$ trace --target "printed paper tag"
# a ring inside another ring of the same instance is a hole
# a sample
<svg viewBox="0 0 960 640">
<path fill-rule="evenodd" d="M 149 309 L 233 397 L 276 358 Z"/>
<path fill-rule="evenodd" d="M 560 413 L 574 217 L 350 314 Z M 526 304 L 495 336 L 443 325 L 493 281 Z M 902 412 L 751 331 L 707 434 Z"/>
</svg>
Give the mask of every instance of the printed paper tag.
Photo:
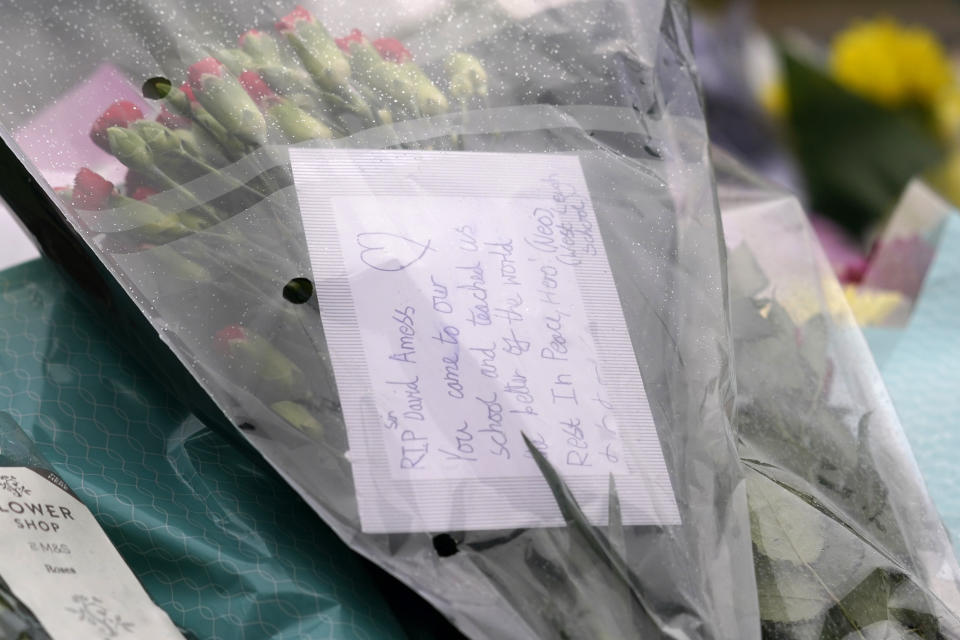
<svg viewBox="0 0 960 640">
<path fill-rule="evenodd" d="M 600 525 L 606 522 L 610 476 L 614 476 L 625 524 L 677 524 L 678 515 L 656 432 L 579 161 L 574 155 L 291 149 L 291 158 L 313 267 L 319 304 L 348 431 L 363 529 L 374 532 L 549 526 L 562 523 L 557 506 L 520 434 L 524 433 L 562 474 L 587 514 Z"/>
<path fill-rule="evenodd" d="M 12 591 L 33 613 L 54 640 L 97 639 L 164 640 L 183 637 L 164 612 L 155 606 L 90 512 L 69 490 L 60 478 L 51 472 L 21 467 L 1 467 L 0 476 L 0 574 Z"/>
</svg>

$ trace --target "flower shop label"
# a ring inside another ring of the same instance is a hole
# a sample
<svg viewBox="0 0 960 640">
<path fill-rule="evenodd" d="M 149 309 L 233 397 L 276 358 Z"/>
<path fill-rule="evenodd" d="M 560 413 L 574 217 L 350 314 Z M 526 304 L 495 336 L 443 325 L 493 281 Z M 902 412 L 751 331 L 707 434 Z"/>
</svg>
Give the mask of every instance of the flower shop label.
<svg viewBox="0 0 960 640">
<path fill-rule="evenodd" d="M 88 509 L 76 498 L 59 477 L 49 471 L 24 467 L 1 467 L 0 476 L 0 574 L 14 595 L 29 608 L 54 640 L 99 639 L 164 640 L 183 637 L 164 612 L 153 603 Z"/>
<path fill-rule="evenodd" d="M 375 532 L 497 528 L 562 525 L 559 509 L 521 434 L 557 468 L 592 522 L 605 525 L 612 476 L 626 524 L 677 524 L 677 507 L 579 159 L 571 155 L 295 149 L 289 150 L 313 268 L 319 305 L 347 427 L 363 530 Z"/>
</svg>

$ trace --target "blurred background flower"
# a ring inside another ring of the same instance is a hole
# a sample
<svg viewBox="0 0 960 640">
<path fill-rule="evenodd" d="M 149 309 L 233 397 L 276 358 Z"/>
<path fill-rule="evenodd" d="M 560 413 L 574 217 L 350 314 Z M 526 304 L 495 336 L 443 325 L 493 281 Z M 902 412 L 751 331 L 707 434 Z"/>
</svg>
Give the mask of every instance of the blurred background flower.
<svg viewBox="0 0 960 640">
<path fill-rule="evenodd" d="M 954 59 L 960 44 L 960 5 L 949 0 L 903 3 L 886 1 L 833 3 L 818 1 L 799 4 L 778 0 L 701 0 L 694 3 L 694 27 L 698 60 L 705 88 L 709 123 L 713 140 L 749 166 L 797 194 L 814 217 L 814 224 L 839 277 L 846 282 L 859 282 L 868 269 L 872 247 L 911 180 L 919 179 L 947 200 L 960 205 L 960 78 Z"/>
<path fill-rule="evenodd" d="M 695 1 L 694 30 L 698 64 L 702 73 L 711 139 L 742 162 L 799 196 L 845 295 L 833 303 L 849 306 L 867 341 L 941 515 L 955 536 L 960 536 L 960 471 L 955 462 L 960 449 L 960 373 L 956 366 L 960 340 L 960 160 L 960 3 L 951 0 L 906 2 L 848 0 L 844 2 L 771 0 Z"/>
</svg>

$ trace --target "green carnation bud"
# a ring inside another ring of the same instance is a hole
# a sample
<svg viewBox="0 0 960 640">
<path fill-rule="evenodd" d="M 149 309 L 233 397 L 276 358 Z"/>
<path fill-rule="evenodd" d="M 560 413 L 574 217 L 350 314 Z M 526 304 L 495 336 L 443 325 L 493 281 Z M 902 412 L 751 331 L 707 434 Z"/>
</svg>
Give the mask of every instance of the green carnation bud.
<svg viewBox="0 0 960 640">
<path fill-rule="evenodd" d="M 232 48 L 234 49 L 218 49 L 214 54 L 217 59 L 234 75 L 238 76 L 246 70 L 255 68 L 254 60 L 244 50 Z"/>
<path fill-rule="evenodd" d="M 266 141 L 266 124 L 262 114 L 253 100 L 243 88 L 237 78 L 229 74 L 223 64 L 211 57 L 198 61 L 188 68 L 188 80 L 189 86 L 197 100 L 223 127 L 231 135 L 248 144 L 261 145 Z"/>
<path fill-rule="evenodd" d="M 276 41 L 268 34 L 255 30 L 251 30 L 240 36 L 239 43 L 242 50 L 257 66 L 266 65 L 282 65 L 282 60 L 279 47 Z"/>
<path fill-rule="evenodd" d="M 298 21 L 295 27 L 285 32 L 289 42 L 303 65 L 318 84 L 325 89 L 333 91 L 337 89 L 346 82 L 350 75 L 351 65 L 334 40 L 322 25 L 315 21 Z"/>
<path fill-rule="evenodd" d="M 350 42 L 351 60 L 359 78 L 380 95 L 396 111 L 411 116 L 418 112 L 416 84 L 411 81 L 408 73 L 395 63 L 384 61 L 372 45 L 365 42 Z"/>
<path fill-rule="evenodd" d="M 198 143 L 196 133 L 191 129 L 176 129 L 171 132 L 178 140 L 183 151 L 193 157 L 201 160 L 205 160 L 205 156 Z M 203 132 L 203 130 L 198 128 L 199 131 Z"/>
<path fill-rule="evenodd" d="M 220 330 L 216 335 L 216 346 L 239 371 L 251 374 L 254 379 L 249 382 L 266 394 L 281 398 L 304 397 L 309 394 L 304 373 L 296 364 L 264 338 L 249 329 L 236 325 L 231 325 Z"/>
<path fill-rule="evenodd" d="M 450 55 L 446 60 L 445 67 L 449 83 L 449 90 L 452 97 L 459 101 L 465 100 L 471 97 L 486 97 L 488 92 L 487 75 L 480 61 L 475 56 L 462 52 L 457 52 Z"/>
<path fill-rule="evenodd" d="M 181 143 L 178 137 L 174 135 L 172 131 L 160 123 L 146 120 L 141 120 L 131 124 L 129 128 L 141 137 L 155 156 L 165 153 L 178 152 L 182 151 Z"/>
<path fill-rule="evenodd" d="M 162 245 L 151 248 L 149 255 L 161 265 L 165 274 L 169 274 L 182 281 L 194 283 L 206 282 L 212 280 L 212 276 L 206 268 L 194 261 L 182 255 L 167 245 Z"/>
<path fill-rule="evenodd" d="M 350 74 L 350 64 L 339 49 L 334 45 L 330 46 L 316 47 L 294 46 L 304 66 L 319 85 L 328 90 L 335 90 L 347 80 Z"/>
<path fill-rule="evenodd" d="M 153 170 L 154 166 L 153 156 L 145 141 L 133 131 L 119 127 L 109 127 L 107 132 L 111 153 L 126 166 L 149 173 Z"/>
<path fill-rule="evenodd" d="M 215 139 L 202 127 L 197 127 L 190 129 L 175 129 L 172 133 L 179 139 L 183 149 L 192 156 L 216 167 L 228 165 L 228 160 L 221 150 Z"/>
<path fill-rule="evenodd" d="M 251 144 L 262 145 L 266 138 L 266 124 L 262 114 L 254 102 L 238 82 L 233 77 L 218 77 L 209 75 L 204 78 L 201 91 L 196 92 L 199 101 L 216 120 L 222 124 L 227 131 L 241 140 Z"/>
<path fill-rule="evenodd" d="M 283 133 L 291 143 L 296 143 L 316 139 L 328 139 L 332 137 L 332 131 L 321 122 L 289 101 L 281 101 L 268 108 L 267 113 L 270 118 Z"/>
<path fill-rule="evenodd" d="M 430 79 L 419 66 L 412 62 L 406 62 L 398 65 L 405 73 L 415 88 L 415 97 L 419 111 L 424 116 L 433 116 L 447 112 L 449 105 L 447 98 L 443 93 Z"/>
<path fill-rule="evenodd" d="M 315 437 L 320 437 L 323 433 L 323 426 L 302 404 L 291 401 L 280 401 L 271 404 L 271 408 L 289 423 L 298 429 L 306 433 Z"/>
<path fill-rule="evenodd" d="M 300 69 L 295 69 L 280 65 L 265 65 L 257 67 L 257 72 L 273 90 L 285 96 L 294 93 L 317 93 L 316 87 L 309 74 Z"/>
<path fill-rule="evenodd" d="M 179 88 L 174 87 L 170 87 L 165 97 L 172 110 L 181 115 L 189 116 L 191 109 L 190 99 L 186 93 Z"/>
<path fill-rule="evenodd" d="M 189 234 L 190 230 L 182 224 L 176 216 L 169 214 L 146 202 L 114 194 L 116 195 L 111 196 L 110 203 L 111 207 L 119 209 L 125 218 L 135 224 L 140 232 L 154 240 L 176 238 Z"/>
</svg>

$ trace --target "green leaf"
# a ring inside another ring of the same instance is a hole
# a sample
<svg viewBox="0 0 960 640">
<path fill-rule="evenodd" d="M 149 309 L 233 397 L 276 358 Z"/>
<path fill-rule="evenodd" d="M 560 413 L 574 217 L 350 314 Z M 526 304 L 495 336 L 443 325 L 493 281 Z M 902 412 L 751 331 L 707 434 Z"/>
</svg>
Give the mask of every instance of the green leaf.
<svg viewBox="0 0 960 640">
<path fill-rule="evenodd" d="M 731 291 L 731 298 L 735 300 L 741 298 L 752 298 L 764 290 L 769 284 L 769 280 L 761 268 L 749 247 L 745 243 L 728 252 L 727 259 L 727 269 L 731 277 L 729 283 Z"/>
<path fill-rule="evenodd" d="M 863 629 L 851 633 L 843 639 L 846 640 L 921 640 L 922 636 L 918 635 L 911 629 L 902 625 L 895 621 L 886 620 L 874 623 Z"/>
<path fill-rule="evenodd" d="M 864 638 L 862 631 L 878 622 L 895 621 L 907 627 L 911 633 L 927 640 L 937 640 L 941 637 L 937 620 L 933 615 L 913 610 L 891 608 L 890 603 L 896 590 L 899 586 L 910 582 L 909 577 L 902 573 L 879 567 L 872 572 L 828 611 L 819 640 L 844 640 L 854 634 L 853 638 Z"/>
<path fill-rule="evenodd" d="M 802 564 L 811 563 L 817 560 L 823 551 L 825 543 L 822 525 L 819 518 L 809 516 L 810 507 L 798 497 L 760 474 L 749 473 L 746 479 L 748 495 L 752 539 L 758 551 L 773 560 L 781 560 Z"/>
<path fill-rule="evenodd" d="M 853 233 L 860 234 L 886 214 L 911 178 L 931 167 L 942 159 L 944 151 L 921 117 L 914 112 L 886 108 L 847 91 L 820 69 L 785 51 L 783 58 L 790 105 L 788 121 L 794 150 L 805 175 L 813 209 L 828 216 Z"/>
<path fill-rule="evenodd" d="M 866 578 L 835 605 L 831 608 L 825 620 L 820 640 L 841 640 L 852 632 L 859 631 L 873 623 L 890 619 L 888 606 L 894 586 L 905 578 L 902 574 L 893 574 L 884 569 L 875 569 Z"/>
<path fill-rule="evenodd" d="M 935 615 L 910 609 L 895 608 L 891 607 L 889 610 L 891 617 L 899 622 L 921 638 L 930 640 L 935 639 L 939 640 L 942 636 L 938 620 Z"/>
<path fill-rule="evenodd" d="M 622 519 L 622 515 L 618 492 L 616 486 L 613 474 L 610 474 L 608 482 L 609 486 L 608 520 L 607 535 L 611 548 L 622 557 L 626 557 L 626 536 Z"/>
<path fill-rule="evenodd" d="M 565 521 L 571 537 L 570 558 L 580 557 L 585 563 L 604 570 L 606 585 L 610 598 L 623 592 L 635 603 L 662 633 L 663 637 L 681 640 L 680 633 L 665 623 L 656 607 L 648 601 L 625 559 L 597 529 L 591 525 L 569 488 L 556 470 L 522 431 L 522 437 L 539 470 L 549 487 Z M 619 510 L 619 498 L 613 497 L 617 504 L 615 510 Z"/>
<path fill-rule="evenodd" d="M 771 562 L 768 558 L 757 556 L 755 562 L 759 606 L 761 619 L 767 622 L 780 623 L 800 623 L 814 618 L 823 613 L 832 603 L 830 595 L 808 567 Z"/>
</svg>

